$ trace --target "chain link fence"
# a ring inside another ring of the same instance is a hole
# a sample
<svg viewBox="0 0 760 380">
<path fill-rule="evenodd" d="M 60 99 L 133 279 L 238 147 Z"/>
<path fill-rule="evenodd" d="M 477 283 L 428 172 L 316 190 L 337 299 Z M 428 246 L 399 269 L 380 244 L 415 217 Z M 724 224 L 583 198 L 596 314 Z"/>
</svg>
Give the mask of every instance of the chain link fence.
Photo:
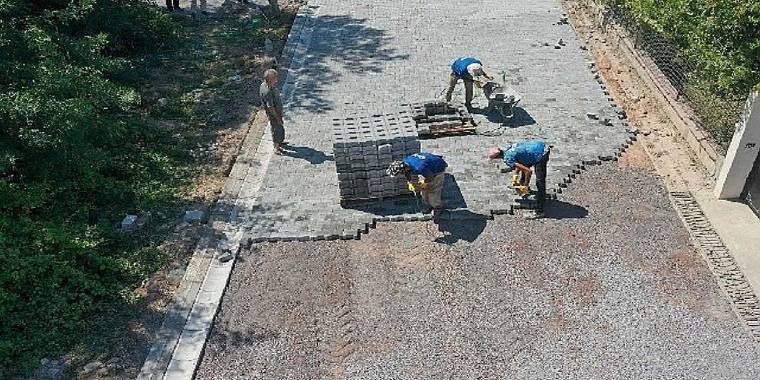
<svg viewBox="0 0 760 380">
<path fill-rule="evenodd" d="M 600 2 L 604 10 L 605 22 L 612 22 L 623 27 L 627 32 L 634 44 L 635 48 L 644 53 L 649 57 L 673 88 L 677 99 L 692 111 L 696 124 L 708 133 L 724 154 L 733 134 L 735 127 L 743 108 L 745 98 L 734 98 L 720 94 L 712 89 L 716 88 L 709 75 L 699 71 L 700 67 L 689 59 L 678 44 L 647 25 L 638 21 L 622 2 L 613 0 Z"/>
</svg>

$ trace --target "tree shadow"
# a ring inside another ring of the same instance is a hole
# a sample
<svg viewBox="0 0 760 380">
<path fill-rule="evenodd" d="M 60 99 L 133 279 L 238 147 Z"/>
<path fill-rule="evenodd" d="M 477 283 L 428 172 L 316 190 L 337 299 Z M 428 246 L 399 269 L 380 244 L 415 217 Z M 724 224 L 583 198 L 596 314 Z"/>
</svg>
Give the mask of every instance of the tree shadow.
<svg viewBox="0 0 760 380">
<path fill-rule="evenodd" d="M 485 116 L 487 121 L 507 127 L 514 128 L 536 124 L 535 120 L 523 107 L 516 106 L 513 110 L 513 116 L 510 118 L 506 118 L 496 110 L 490 107 L 484 108 L 475 108 L 470 112 L 484 116 Z"/>
<path fill-rule="evenodd" d="M 483 215 L 474 213 L 468 210 L 453 210 L 444 212 L 441 218 L 436 219 L 437 229 L 445 235 L 433 240 L 437 243 L 451 245 L 459 241 L 473 242 L 478 238 L 485 228 L 487 223 L 488 218 Z"/>
<path fill-rule="evenodd" d="M 327 161 L 333 161 L 334 157 L 331 155 L 327 155 L 323 152 L 309 147 L 300 146 L 284 145 L 283 147 L 284 151 L 284 155 L 295 158 L 303 159 L 307 161 L 313 165 L 321 164 Z"/>
<path fill-rule="evenodd" d="M 576 219 L 585 218 L 588 214 L 588 210 L 584 207 L 557 200 L 548 200 L 544 210 L 544 218 L 549 219 Z"/>
<path fill-rule="evenodd" d="M 396 53 L 396 49 L 387 47 L 392 43 L 392 37 L 388 36 L 386 31 L 365 25 L 368 19 L 359 19 L 347 16 L 324 15 L 313 17 L 314 29 L 311 42 L 302 64 L 292 68 L 293 78 L 288 78 L 294 85 L 290 106 L 320 113 L 334 109 L 334 104 L 324 96 L 328 86 L 341 80 L 343 73 L 363 74 L 380 73 L 390 61 L 408 59 L 409 55 Z"/>
</svg>

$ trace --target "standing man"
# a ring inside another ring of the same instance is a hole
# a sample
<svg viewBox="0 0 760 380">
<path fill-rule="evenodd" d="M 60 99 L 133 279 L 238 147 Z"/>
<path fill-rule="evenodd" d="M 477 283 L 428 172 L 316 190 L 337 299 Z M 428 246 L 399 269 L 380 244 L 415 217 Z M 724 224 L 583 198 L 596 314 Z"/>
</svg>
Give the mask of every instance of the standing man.
<svg viewBox="0 0 760 380">
<path fill-rule="evenodd" d="M 483 68 L 480 60 L 474 57 L 469 56 L 456 59 L 451 66 L 452 72 L 450 75 L 449 86 L 446 95 L 446 101 L 450 103 L 453 92 L 459 80 L 463 80 L 465 88 L 465 105 L 468 109 L 471 108 L 471 103 L 473 96 L 473 85 L 476 78 L 482 76 L 489 80 L 493 80 L 493 76 L 486 74 Z"/>
<path fill-rule="evenodd" d="M 273 69 L 269 69 L 264 72 L 264 80 L 260 86 L 260 97 L 268 118 L 273 141 L 275 154 L 282 155 L 285 134 L 283 118 L 283 108 L 279 92 L 277 88 L 278 80 L 278 72 Z"/>
<path fill-rule="evenodd" d="M 182 9 L 179 6 L 179 0 L 166 0 L 166 6 L 168 11 L 178 11 Z"/>
<path fill-rule="evenodd" d="M 529 140 L 515 143 L 505 149 L 497 147 L 489 149 L 488 154 L 488 159 L 503 159 L 509 170 L 516 170 L 522 173 L 525 179 L 524 182 L 528 187 L 532 172 L 531 167 L 535 167 L 536 177 L 536 184 L 538 191 L 536 198 L 538 205 L 537 211 L 539 215 L 543 214 L 546 196 L 546 180 L 547 164 L 549 160 L 550 152 L 550 147 L 546 145 L 544 141 L 540 140 Z"/>
<path fill-rule="evenodd" d="M 430 153 L 422 152 L 407 157 L 402 161 L 396 161 L 390 164 L 386 172 L 389 176 L 396 176 L 403 174 L 409 183 L 409 189 L 415 192 L 419 189 L 424 205 L 423 213 L 427 213 L 431 211 L 440 212 L 443 208 L 442 197 L 442 193 L 445 175 L 445 170 L 448 166 L 441 156 Z"/>
</svg>

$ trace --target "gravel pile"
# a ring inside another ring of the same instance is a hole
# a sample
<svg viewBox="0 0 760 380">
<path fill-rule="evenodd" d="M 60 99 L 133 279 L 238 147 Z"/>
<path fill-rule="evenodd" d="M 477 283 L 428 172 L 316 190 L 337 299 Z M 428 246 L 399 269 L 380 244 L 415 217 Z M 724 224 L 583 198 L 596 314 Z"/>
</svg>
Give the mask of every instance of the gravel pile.
<svg viewBox="0 0 760 380">
<path fill-rule="evenodd" d="M 689 239 L 657 178 L 641 170 L 609 164 L 589 169 L 556 201 L 547 206 L 547 219 L 535 220 L 507 216 L 494 221 L 462 220 L 443 223 L 384 223 L 360 241 L 262 244 L 243 254 L 236 266 L 198 373 L 197 379 L 305 379 L 328 378 L 371 379 L 449 378 L 586 379 L 686 378 L 707 379 L 760 379 L 760 345 L 753 342 L 727 304 L 703 260 L 689 245 Z"/>
</svg>

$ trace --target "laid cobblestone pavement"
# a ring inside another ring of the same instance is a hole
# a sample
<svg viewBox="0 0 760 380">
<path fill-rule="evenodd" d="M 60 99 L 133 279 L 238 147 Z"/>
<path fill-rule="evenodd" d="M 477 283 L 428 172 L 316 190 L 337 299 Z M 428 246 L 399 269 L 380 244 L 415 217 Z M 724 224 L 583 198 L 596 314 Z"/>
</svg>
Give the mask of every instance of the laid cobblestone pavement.
<svg viewBox="0 0 760 380">
<path fill-rule="evenodd" d="M 493 73 L 506 72 L 509 84 L 522 94 L 522 100 L 514 118 L 506 122 L 491 114 L 475 114 L 480 134 L 423 140 L 421 149 L 444 155 L 450 166 L 443 197 L 448 206 L 484 215 L 506 210 L 515 204 L 514 193 L 506 188 L 507 178 L 484 159 L 487 147 L 527 138 L 542 138 L 554 146 L 547 177 L 555 189 L 584 162 L 614 157 L 629 136 L 590 69 L 590 57 L 582 50 L 571 26 L 559 23 L 563 14 L 556 0 L 510 2 L 491 0 L 476 2 L 446 1 L 334 1 L 312 0 L 302 9 L 286 50 L 288 70 L 283 88 L 286 130 L 290 151 L 289 155 L 272 157 L 263 183 L 250 208 L 241 211 L 239 220 L 254 239 L 313 238 L 354 235 L 377 216 L 410 215 L 418 211 L 413 199 L 380 202 L 372 206 L 343 209 L 340 205 L 332 142 L 331 119 L 354 115 L 369 115 L 380 112 L 395 112 L 401 104 L 431 100 L 440 96 L 447 84 L 451 61 L 462 55 L 476 55 L 482 59 L 487 70 Z M 475 106 L 483 106 L 483 95 L 476 91 Z M 463 91 L 460 84 L 456 97 L 461 101 Z M 596 114 L 600 120 L 588 119 L 587 113 Z"/>
<path fill-rule="evenodd" d="M 425 223 L 384 223 L 358 241 L 262 243 L 240 253 L 197 374 L 198 379 L 574 379 L 760 379 L 760 349 L 732 311 L 702 258 L 694 250 L 660 180 L 646 170 L 609 163 L 586 171 L 559 201 L 549 203 L 545 220 L 530 220 L 518 217 L 497 217 L 494 221 Z"/>
</svg>

